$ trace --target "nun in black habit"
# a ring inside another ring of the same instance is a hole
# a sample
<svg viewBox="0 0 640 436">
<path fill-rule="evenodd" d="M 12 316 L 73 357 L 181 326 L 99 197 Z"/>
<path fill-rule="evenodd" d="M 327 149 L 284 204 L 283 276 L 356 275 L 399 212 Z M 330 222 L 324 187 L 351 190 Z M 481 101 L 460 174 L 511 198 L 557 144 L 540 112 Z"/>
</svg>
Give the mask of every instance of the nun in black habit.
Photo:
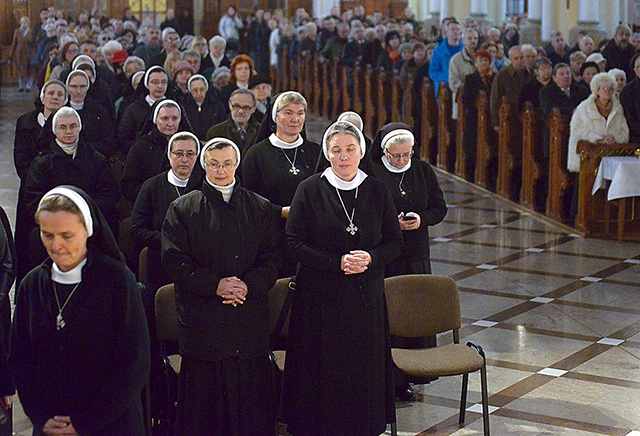
<svg viewBox="0 0 640 436">
<path fill-rule="evenodd" d="M 134 203 L 142 186 L 145 181 L 169 169 L 169 162 L 166 157 L 169 138 L 178 131 L 191 131 L 189 124 L 184 116 L 184 112 L 181 106 L 173 100 L 163 99 L 153 104 L 150 115 L 145 124 L 140 138 L 131 148 L 126 159 L 120 184 L 121 191 L 125 198 Z"/>
<path fill-rule="evenodd" d="M 111 435 L 116 434 L 145 435 L 141 398 L 149 367 L 149 338 L 138 286 L 134 276 L 126 266 L 112 234 L 96 203 L 83 190 L 70 186 L 59 186 L 46 193 L 38 206 L 37 215 L 42 241 L 50 257 L 26 276 L 18 288 L 11 334 L 10 364 L 22 406 L 35 427 L 34 434 L 41 435 L 50 430 L 64 430 L 71 434 Z"/>
<path fill-rule="evenodd" d="M 395 421 L 393 376 L 384 288 L 384 268 L 402 252 L 403 242 L 395 208 L 390 193 L 383 183 L 357 168 L 366 148 L 362 133 L 350 122 L 340 121 L 329 127 L 323 138 L 323 153 L 332 165 L 322 173 L 314 175 L 300 184 L 294 197 L 286 227 L 288 244 L 299 264 L 290 322 L 283 391 L 283 421 L 288 424 L 288 431 L 295 435 L 379 435 L 385 431 L 386 423 Z"/>
<path fill-rule="evenodd" d="M 231 141 L 224 138 L 213 138 L 205 144 L 199 161 L 206 172 L 206 177 L 200 188 L 176 199 L 169 207 L 162 229 L 162 264 L 175 284 L 179 323 L 179 346 L 182 359 L 180 375 L 176 434 L 181 435 L 216 434 L 235 435 L 274 435 L 277 396 L 273 388 L 269 349 L 268 291 L 275 283 L 281 263 L 281 241 L 270 203 L 262 197 L 241 186 L 235 175 L 240 159 L 240 149 Z"/>
<path fill-rule="evenodd" d="M 320 152 L 320 145 L 305 139 L 302 133 L 306 116 L 307 102 L 302 95 L 294 91 L 287 91 L 277 96 L 271 109 L 270 118 L 265 119 L 261 132 L 275 124 L 275 129 L 264 139 L 249 148 L 243 158 L 241 178 L 245 187 L 261 195 L 271 201 L 274 212 L 279 217 L 281 233 L 284 240 L 284 229 L 294 195 L 299 183 L 315 173 Z M 285 260 L 281 277 L 295 275 L 295 261 L 287 250 L 285 253 Z"/>
</svg>

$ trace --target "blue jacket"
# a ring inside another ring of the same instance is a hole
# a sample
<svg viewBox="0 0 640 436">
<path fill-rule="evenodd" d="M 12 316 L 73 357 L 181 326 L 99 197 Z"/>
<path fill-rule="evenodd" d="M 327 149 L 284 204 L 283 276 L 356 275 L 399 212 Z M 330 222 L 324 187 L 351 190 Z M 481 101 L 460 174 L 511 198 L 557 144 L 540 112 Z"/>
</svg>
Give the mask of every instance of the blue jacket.
<svg viewBox="0 0 640 436">
<path fill-rule="evenodd" d="M 454 48 L 453 52 L 449 50 L 449 46 L 446 40 L 437 45 L 433 53 L 429 68 L 429 75 L 434 84 L 434 89 L 437 97 L 440 82 L 449 83 L 448 79 L 449 65 L 452 56 L 463 50 L 463 44 L 461 43 Z"/>
</svg>

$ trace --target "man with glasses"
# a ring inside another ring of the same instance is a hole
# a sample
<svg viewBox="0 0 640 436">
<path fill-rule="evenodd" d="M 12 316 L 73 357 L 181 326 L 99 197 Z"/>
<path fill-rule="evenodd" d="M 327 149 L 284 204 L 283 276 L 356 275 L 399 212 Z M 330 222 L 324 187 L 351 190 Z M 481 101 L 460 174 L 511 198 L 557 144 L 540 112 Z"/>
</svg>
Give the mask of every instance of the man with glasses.
<svg viewBox="0 0 640 436">
<path fill-rule="evenodd" d="M 174 283 L 180 327 L 178 333 L 180 353 L 182 359 L 178 393 L 176 435 L 211 434 L 232 434 L 261 435 L 274 434 L 278 396 L 274 391 L 269 353 L 268 291 L 274 285 L 282 259 L 278 227 L 269 201 L 241 186 L 235 175 L 241 156 L 238 146 L 228 139 L 216 137 L 205 143 L 199 162 L 207 176 L 198 188 L 171 203 L 162 227 L 162 265 Z"/>
<path fill-rule="evenodd" d="M 230 113 L 229 118 L 225 121 L 215 125 L 209 129 L 206 136 L 207 140 L 216 137 L 221 137 L 229 139 L 238 145 L 243 156 L 246 151 L 254 142 L 260 128 L 259 124 L 252 115 L 256 110 L 257 98 L 255 92 L 245 89 L 237 89 L 231 95 L 229 102 Z"/>
</svg>

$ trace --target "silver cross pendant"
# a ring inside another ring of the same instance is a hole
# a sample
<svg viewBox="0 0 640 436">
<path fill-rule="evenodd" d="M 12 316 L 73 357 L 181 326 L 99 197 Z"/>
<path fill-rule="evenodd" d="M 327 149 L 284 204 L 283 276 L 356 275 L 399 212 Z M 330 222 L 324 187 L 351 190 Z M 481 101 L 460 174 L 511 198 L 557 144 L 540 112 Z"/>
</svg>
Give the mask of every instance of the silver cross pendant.
<svg viewBox="0 0 640 436">
<path fill-rule="evenodd" d="M 294 166 L 292 166 L 289 171 L 291 173 L 295 176 L 300 172 L 300 170 Z"/>
<path fill-rule="evenodd" d="M 56 322 L 56 328 L 58 331 L 65 327 L 66 324 L 64 320 L 61 312 L 57 315 Z"/>
<path fill-rule="evenodd" d="M 356 235 L 354 234 L 358 231 L 358 227 L 356 226 L 352 223 L 350 223 L 350 224 L 346 229 L 346 231 L 350 233 L 352 235 Z"/>
</svg>

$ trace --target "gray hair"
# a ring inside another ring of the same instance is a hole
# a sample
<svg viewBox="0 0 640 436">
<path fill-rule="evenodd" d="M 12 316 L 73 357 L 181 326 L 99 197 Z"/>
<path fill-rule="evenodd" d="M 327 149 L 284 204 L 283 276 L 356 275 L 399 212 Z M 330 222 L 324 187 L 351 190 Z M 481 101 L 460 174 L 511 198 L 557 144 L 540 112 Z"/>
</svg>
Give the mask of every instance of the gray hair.
<svg viewBox="0 0 640 436">
<path fill-rule="evenodd" d="M 462 38 L 468 37 L 467 36 L 468 34 L 473 32 L 474 34 L 475 32 L 476 36 L 479 36 L 479 34 L 477 30 L 473 28 L 465 28 L 463 32 Z"/>
<path fill-rule="evenodd" d="M 299 93 L 295 91 L 287 91 L 282 94 L 276 101 L 277 106 L 274 106 L 276 113 L 280 111 L 285 107 L 290 104 L 300 104 L 304 106 L 305 110 L 307 109 L 307 102 L 305 98 Z"/>
<path fill-rule="evenodd" d="M 360 146 L 360 138 L 361 132 L 351 123 L 346 120 L 342 120 L 344 121 L 339 121 L 331 125 L 327 130 L 324 135 L 324 142 L 323 147 L 327 148 L 330 141 L 333 137 L 339 134 L 347 134 L 352 136 L 357 139 L 357 142 Z"/>
<path fill-rule="evenodd" d="M 408 133 L 401 133 L 391 137 L 384 145 L 384 149 L 388 150 L 391 146 L 408 142 L 412 144 L 412 147 L 414 142 L 414 136 Z"/>
<path fill-rule="evenodd" d="M 599 73 L 594 76 L 593 77 L 590 83 L 590 88 L 593 94 L 595 94 L 602 88 L 610 84 L 615 91 L 617 88 L 617 83 L 615 79 L 610 75 L 605 72 L 603 73 Z"/>
<path fill-rule="evenodd" d="M 111 40 L 104 45 L 102 49 L 102 52 L 105 56 L 109 56 L 114 54 L 113 53 L 118 50 L 123 50 L 122 44 L 120 42 L 113 40 Z"/>
<path fill-rule="evenodd" d="M 521 46 L 517 45 L 515 45 L 510 48 L 508 54 L 510 58 L 511 56 L 511 55 L 517 51 L 523 52 L 521 51 L 523 51 Z"/>
<path fill-rule="evenodd" d="M 54 134 L 57 124 L 57 122 L 60 117 L 73 116 L 78 120 L 79 127 L 79 131 L 82 130 L 82 122 L 80 116 L 76 110 L 71 107 L 67 106 L 63 106 L 55 112 L 52 122 L 52 126 L 54 130 Z"/>
<path fill-rule="evenodd" d="M 168 37 L 169 35 L 174 34 L 179 35 L 177 31 L 173 28 L 171 27 L 167 27 L 163 30 L 162 31 L 162 40 L 165 41 Z"/>
<path fill-rule="evenodd" d="M 143 59 L 137 56 L 129 56 L 125 61 L 123 65 L 123 71 L 127 69 L 128 65 L 133 64 L 131 63 L 135 64 L 141 68 L 141 71 L 144 71 L 146 68 L 145 63 Z"/>
<path fill-rule="evenodd" d="M 254 106 L 257 102 L 257 95 L 252 90 L 240 88 L 233 91 L 229 98 L 229 102 L 230 102 L 232 97 L 236 95 L 249 95 L 253 98 Z"/>
<path fill-rule="evenodd" d="M 181 60 L 184 60 L 186 56 L 192 56 L 197 57 L 200 61 L 201 59 L 201 55 L 197 51 L 193 49 L 188 49 L 190 50 L 183 51 L 181 56 Z"/>
<path fill-rule="evenodd" d="M 225 38 L 219 35 L 216 35 L 209 40 L 209 46 L 212 47 L 214 42 L 219 42 L 223 44 L 226 49 L 227 42 Z"/>
</svg>

